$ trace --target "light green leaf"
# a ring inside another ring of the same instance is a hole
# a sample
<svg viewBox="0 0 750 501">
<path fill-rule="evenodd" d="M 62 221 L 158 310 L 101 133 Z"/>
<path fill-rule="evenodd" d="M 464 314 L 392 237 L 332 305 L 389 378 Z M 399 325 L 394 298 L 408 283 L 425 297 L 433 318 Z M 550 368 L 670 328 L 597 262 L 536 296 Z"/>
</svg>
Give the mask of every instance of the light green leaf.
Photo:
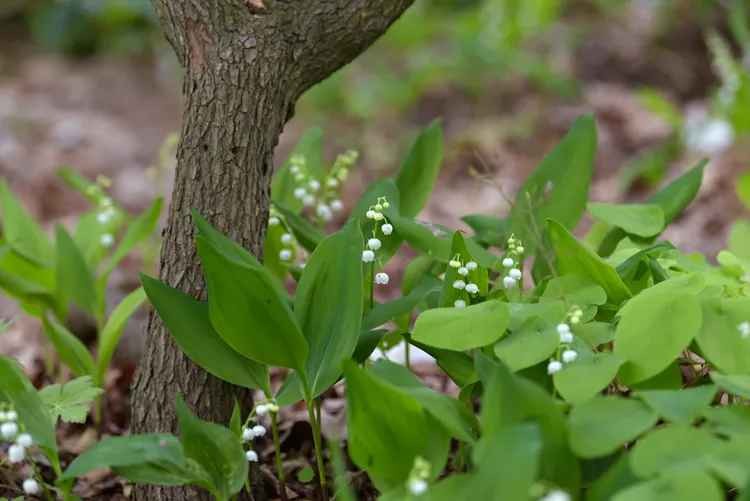
<svg viewBox="0 0 750 501">
<path fill-rule="evenodd" d="M 742 397 L 750 400 L 750 375 L 726 375 L 715 372 L 711 372 L 711 378 L 720 388 L 728 392 Z"/>
<path fill-rule="evenodd" d="M 591 202 L 586 206 L 589 212 L 594 218 L 611 226 L 621 228 L 627 233 L 642 237 L 651 237 L 661 233 L 665 225 L 663 210 L 657 204 L 619 204 Z"/>
<path fill-rule="evenodd" d="M 564 366 L 563 370 L 553 375 L 554 385 L 566 401 L 573 403 L 579 403 L 591 399 L 607 387 L 614 379 L 622 363 L 621 359 L 616 355 L 607 352 L 597 353 L 590 357 L 580 358 L 574 362 Z"/>
<path fill-rule="evenodd" d="M 724 496 L 718 482 L 706 473 L 685 471 L 672 473 L 653 480 L 636 484 L 620 492 L 612 498 L 612 501 L 684 501 L 688 500 L 715 501 L 723 500 Z"/>
<path fill-rule="evenodd" d="M 361 259 L 363 240 L 357 221 L 352 221 L 341 230 L 322 241 L 309 258 L 297 288 L 295 299 L 294 314 L 310 348 L 306 368 L 307 377 L 313 397 L 323 392 L 339 378 L 342 368 L 342 362 L 352 356 L 360 335 L 363 306 L 362 293 L 363 275 Z"/>
<path fill-rule="evenodd" d="M 620 320 L 616 330 L 614 352 L 625 361 L 620 371 L 620 377 L 623 383 L 627 385 L 646 380 L 664 370 L 690 343 L 700 329 L 702 318 L 700 303 L 695 294 L 702 287 L 703 281 L 699 275 L 687 275 L 668 280 L 645 290 L 629 301 L 619 312 Z"/>
<path fill-rule="evenodd" d="M 724 443 L 710 432 L 702 428 L 695 428 L 684 425 L 672 425 L 652 431 L 641 439 L 632 450 L 630 459 L 631 467 L 636 475 L 643 477 L 647 477 L 672 471 L 699 470 L 705 468 L 710 455 L 719 451 Z"/>
<path fill-rule="evenodd" d="M 558 272 L 562 275 L 570 274 L 580 276 L 602 287 L 606 292 L 610 303 L 617 305 L 631 296 L 630 292 L 619 276 L 616 270 L 595 253 L 583 244 L 577 241 L 573 235 L 559 223 L 548 219 L 547 224 L 548 231 L 556 256 L 556 265 Z"/>
<path fill-rule="evenodd" d="M 205 370 L 217 377 L 236 385 L 248 388 L 260 388 L 269 394 L 267 369 L 264 365 L 244 357 L 232 349 L 219 335 L 210 323 L 207 303 L 198 301 L 186 294 L 146 275 L 140 275 L 146 293 L 180 349 L 194 362 Z"/>
<path fill-rule="evenodd" d="M 95 286 L 94 276 L 85 259 L 73 240 L 62 226 L 58 225 L 56 229 L 56 294 L 60 299 L 60 303 L 67 309 L 69 299 L 83 310 L 95 316 L 98 302 Z"/>
<path fill-rule="evenodd" d="M 566 228 L 571 229 L 575 227 L 585 210 L 592 174 L 597 140 L 595 120 L 590 116 L 583 116 L 576 120 L 569 131 L 553 151 L 547 155 L 536 169 L 525 181 L 518 193 L 511 214 L 511 231 L 520 238 L 529 252 L 533 252 L 536 240 L 531 229 L 535 226 L 541 228 L 547 218 L 554 218 Z"/>
<path fill-rule="evenodd" d="M 510 316 L 507 304 L 496 300 L 492 300 L 464 308 L 438 308 L 425 311 L 417 318 L 412 335 L 415 341 L 439 348 L 461 351 L 489 345 L 501 337 L 508 325 Z"/>
<path fill-rule="evenodd" d="M 436 477 L 443 468 L 448 456 L 449 437 L 444 428 L 424 408 L 416 399 L 389 383 L 347 361 L 343 367 L 347 385 L 347 425 L 349 440 L 349 453 L 354 463 L 365 470 L 379 490 L 386 491 L 403 486 L 411 471 L 416 457 L 421 456 L 432 464 L 432 476 Z"/>
<path fill-rule="evenodd" d="M 125 297 L 113 310 L 99 334 L 99 345 L 96 366 L 96 380 L 97 384 L 102 385 L 110 362 L 124 330 L 125 325 L 130 318 L 146 299 L 146 295 L 143 288 L 137 288 Z"/>
<path fill-rule="evenodd" d="M 104 268 L 103 275 L 108 276 L 115 268 L 133 249 L 136 245 L 150 236 L 154 231 L 157 225 L 163 202 L 163 198 L 156 198 L 151 205 L 127 225 L 127 229 L 124 236 L 120 241 L 112 256 Z"/>
<path fill-rule="evenodd" d="M 585 458 L 594 458 L 608 455 L 614 452 L 624 444 L 633 440 L 653 426 L 658 420 L 658 415 L 640 401 L 613 396 L 595 398 L 573 407 L 568 419 L 570 444 L 574 452 L 579 456 Z"/>
<path fill-rule="evenodd" d="M 87 347 L 72 333 L 51 313 L 47 312 L 44 316 L 43 321 L 43 325 L 44 333 L 54 346 L 58 356 L 73 372 L 76 376 L 95 375 L 95 363 Z"/>
<path fill-rule="evenodd" d="M 401 201 L 401 214 L 405 216 L 414 217 L 422 210 L 432 192 L 433 187 L 439 173 L 443 157 L 443 134 L 440 120 L 435 120 L 419 134 L 412 146 L 395 179 L 399 192 L 405 195 Z"/>
<path fill-rule="evenodd" d="M 507 335 L 494 345 L 494 354 L 509 367 L 513 372 L 533 366 L 549 358 L 556 350 L 559 344 L 559 335 L 554 327 L 537 318 L 527 320 L 523 326 Z"/>
<path fill-rule="evenodd" d="M 52 464 L 53 469 L 59 473 L 60 467 L 56 441 L 55 428 L 53 421 L 48 414 L 46 408 L 37 391 L 28 379 L 20 365 L 14 360 L 8 357 L 0 356 L 0 393 L 10 401 L 19 417 L 19 421 L 27 432 L 31 434 L 34 441 L 43 451 Z"/>
<path fill-rule="evenodd" d="M 84 423 L 92 403 L 96 397 L 103 393 L 103 390 L 95 386 L 90 376 L 83 376 L 62 384 L 55 384 L 47 386 L 39 391 L 39 396 L 47 407 L 50 417 L 56 422 L 58 417 L 66 422 L 75 423 Z"/>
<path fill-rule="evenodd" d="M 715 386 L 710 384 L 691 388 L 676 390 L 655 390 L 639 391 L 635 394 L 644 401 L 663 418 L 671 422 L 689 424 L 696 420 L 712 402 L 717 390 Z"/>
<path fill-rule="evenodd" d="M 3 235 L 8 244 L 17 252 L 33 262 L 45 265 L 51 264 L 54 259 L 54 250 L 47 236 L 23 206 L 12 193 L 4 179 L 0 183 L 0 210 L 2 210 L 2 227 Z"/>
<path fill-rule="evenodd" d="M 227 499 L 240 491 L 243 487 L 248 474 L 248 463 L 246 459 L 242 444 L 229 429 L 219 425 L 199 419 L 190 412 L 182 398 L 178 396 L 176 403 L 176 410 L 180 431 L 180 440 L 182 444 L 185 456 L 195 461 L 208 473 L 214 488 L 214 495 L 220 494 L 220 499 Z"/>
<path fill-rule="evenodd" d="M 591 305 L 601 305 L 606 303 L 607 297 L 606 291 L 600 286 L 586 278 L 581 276 L 571 274 L 567 274 L 559 277 L 554 277 L 548 282 L 539 301 L 561 300 L 570 305 L 576 305 L 582 308 Z"/>
<path fill-rule="evenodd" d="M 728 242 L 728 247 L 729 251 L 744 260 L 750 260 L 750 221 L 744 221 L 737 221 L 731 226 Z"/>
<path fill-rule="evenodd" d="M 731 374 L 750 374 L 750 339 L 742 337 L 739 327 L 742 322 L 750 321 L 750 298 L 744 297 L 734 298 L 707 298 L 702 303 L 703 321 L 702 326 L 697 334 L 696 340 L 702 352 L 708 360 L 723 372 Z"/>
<path fill-rule="evenodd" d="M 750 172 L 746 172 L 739 176 L 736 186 L 736 190 L 738 198 L 740 199 L 747 209 L 750 209 Z"/>
</svg>

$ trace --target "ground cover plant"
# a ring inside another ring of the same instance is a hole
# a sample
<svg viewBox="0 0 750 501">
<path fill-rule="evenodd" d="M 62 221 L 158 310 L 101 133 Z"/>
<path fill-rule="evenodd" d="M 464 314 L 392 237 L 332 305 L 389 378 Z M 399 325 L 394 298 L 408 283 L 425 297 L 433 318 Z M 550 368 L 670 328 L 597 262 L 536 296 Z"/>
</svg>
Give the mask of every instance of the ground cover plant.
<svg viewBox="0 0 750 501">
<path fill-rule="evenodd" d="M 282 407 L 303 405 L 313 431 L 315 467 L 308 481 L 316 481 L 318 498 L 353 499 L 350 469 L 366 473 L 380 499 L 539 499 L 554 500 L 745 499 L 750 481 L 750 412 L 750 261 L 746 221 L 737 221 L 727 248 L 714 257 L 681 251 L 659 235 L 689 206 L 701 184 L 707 162 L 692 166 L 641 203 L 617 204 L 589 200 L 597 140 L 594 118 L 577 118 L 566 135 L 519 188 L 507 219 L 471 213 L 463 218 L 473 232 L 458 231 L 415 219 L 428 199 L 442 163 L 442 128 L 436 121 L 419 134 L 395 176 L 375 181 L 367 188 L 340 228 L 331 228 L 330 217 L 343 209 L 338 192 L 356 163 L 357 153 L 345 152 L 329 166 L 322 159 L 322 132 L 309 130 L 274 178 L 268 230 L 262 262 L 211 226 L 198 212 L 192 212 L 196 248 L 207 284 L 207 299 L 201 301 L 144 274 L 143 290 L 182 351 L 206 371 L 237 386 L 257 390 L 252 410 L 237 405 L 229 423 L 209 423 L 192 415 L 179 396 L 174 403 L 179 422 L 179 434 L 145 434 L 106 438 L 64 465 L 58 456 L 54 430 L 57 420 L 84 420 L 100 386 L 88 371 L 66 385 L 36 390 L 13 360 L 0 358 L 3 461 L 24 473 L 22 490 L 74 499 L 75 478 L 105 466 L 134 483 L 199 486 L 221 501 L 255 489 L 249 472 L 260 463 L 274 464 L 283 499 L 285 475 L 278 439 L 278 413 Z M 428 387 L 405 365 L 372 355 L 400 343 L 427 352 L 460 390 L 456 398 Z M 346 388 L 347 437 L 322 436 L 319 409 L 327 391 L 341 380 Z M 390 259 L 407 248 L 414 253 L 398 286 L 385 270 Z M 394 299 L 380 302 L 376 290 L 401 289 Z M 747 175 L 737 181 L 738 195 L 747 202 Z M 274 442 L 272 457 L 263 457 L 260 442 Z M 6 222 L 3 235 L 17 253 L 19 239 L 11 238 Z M 585 234 L 575 231 L 584 217 L 593 222 Z M 271 385 L 270 373 L 286 375 L 281 385 Z M 25 250 L 32 261 L 39 253 Z"/>
</svg>

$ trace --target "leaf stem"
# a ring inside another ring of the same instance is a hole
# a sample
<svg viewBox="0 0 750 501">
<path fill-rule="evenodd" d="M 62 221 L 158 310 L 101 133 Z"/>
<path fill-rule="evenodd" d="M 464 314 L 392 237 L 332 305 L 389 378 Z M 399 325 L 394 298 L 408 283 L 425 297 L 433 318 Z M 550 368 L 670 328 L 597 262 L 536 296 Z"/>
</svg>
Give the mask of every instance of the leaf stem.
<svg viewBox="0 0 750 501">
<path fill-rule="evenodd" d="M 318 473 L 320 487 L 321 489 L 321 501 L 327 501 L 328 498 L 326 485 L 327 483 L 325 465 L 323 459 L 320 423 L 315 414 L 315 406 L 314 399 L 310 398 L 307 401 L 308 414 L 313 433 L 313 438 L 315 450 Z"/>
<path fill-rule="evenodd" d="M 271 415 L 272 434 L 273 438 L 275 453 L 275 462 L 280 485 L 280 496 L 283 501 L 287 501 L 286 485 L 285 478 L 281 456 L 280 440 L 278 428 L 278 417 L 276 412 L 272 412 Z"/>
</svg>

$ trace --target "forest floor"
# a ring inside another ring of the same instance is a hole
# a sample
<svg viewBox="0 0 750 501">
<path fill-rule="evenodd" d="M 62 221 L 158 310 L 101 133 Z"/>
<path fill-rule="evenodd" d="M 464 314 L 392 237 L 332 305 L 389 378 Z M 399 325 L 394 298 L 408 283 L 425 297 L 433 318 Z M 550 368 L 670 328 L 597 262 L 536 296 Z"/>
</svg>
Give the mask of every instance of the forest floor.
<svg viewBox="0 0 750 501">
<path fill-rule="evenodd" d="M 599 132 L 599 148 L 592 198 L 601 201 L 641 200 L 650 190 L 640 183 L 623 190 L 623 165 L 637 153 L 668 139 L 670 127 L 640 105 L 635 93 L 642 81 L 632 72 L 632 61 L 609 46 L 602 31 L 596 58 L 585 59 L 575 69 L 582 82 L 582 93 L 573 99 L 539 93 L 522 80 L 506 81 L 487 95 L 469 96 L 453 88 L 436 88 L 402 113 L 364 121 L 332 115 L 327 121 L 328 153 L 330 160 L 339 151 L 353 146 L 361 151 L 361 164 L 346 189 L 344 204 L 349 208 L 367 182 L 398 169 L 400 156 L 417 128 L 440 116 L 446 132 L 446 161 L 431 201 L 420 217 L 427 221 L 465 228 L 459 218 L 466 213 L 506 214 L 508 207 L 498 190 L 512 195 L 532 169 L 563 134 L 577 114 L 595 113 Z M 88 177 L 103 175 L 113 179 L 112 195 L 132 212 L 141 210 L 157 195 L 169 196 L 172 162 L 155 171 L 162 143 L 180 126 L 179 71 L 170 57 L 138 58 L 93 57 L 81 61 L 39 51 L 19 37 L 11 36 L 0 57 L 0 172 L 34 215 L 48 227 L 57 221 L 71 222 L 86 205 L 77 195 L 66 190 L 54 173 L 58 167 L 69 164 Z M 666 237 L 682 248 L 714 254 L 724 246 L 730 223 L 743 213 L 734 193 L 734 180 L 750 159 L 750 143 L 741 143 L 712 160 L 696 203 L 668 230 Z M 146 313 L 142 313 L 131 323 L 108 380 L 108 405 L 105 433 L 121 433 L 128 428 L 128 391 L 140 350 Z M 50 377 L 42 372 L 47 347 L 36 323 L 23 317 L 8 299 L 0 298 L 0 317 L 16 319 L 11 330 L 0 337 L 0 353 L 17 357 L 40 383 Z M 137 286 L 137 275 L 142 263 L 136 258 L 127 260 L 113 277 L 110 298 L 114 302 Z M 706 106 L 709 80 L 695 83 L 694 88 L 669 88 L 669 78 L 663 86 L 682 108 Z M 284 421 L 287 448 L 301 450 L 308 436 L 304 413 L 291 409 Z M 122 489 L 118 480 L 110 476 L 90 478 L 80 495 L 110 499 Z M 283 159 L 305 127 L 316 125 L 308 116 L 297 116 L 288 125 L 280 141 L 276 158 Z M 63 449 L 70 454 L 84 450 L 97 433 L 81 426 L 63 432 Z M 324 404 L 325 423 L 332 427 L 343 427 L 343 400 L 329 397 Z M 673 177 L 698 161 L 700 157 L 687 153 L 673 163 L 666 178 Z M 640 61 L 643 78 L 659 61 Z M 437 378 L 431 383 L 449 392 L 444 380 Z M 396 259 L 391 270 L 398 279 L 400 262 Z M 421 369 L 428 376 L 432 371 L 427 365 Z"/>
</svg>

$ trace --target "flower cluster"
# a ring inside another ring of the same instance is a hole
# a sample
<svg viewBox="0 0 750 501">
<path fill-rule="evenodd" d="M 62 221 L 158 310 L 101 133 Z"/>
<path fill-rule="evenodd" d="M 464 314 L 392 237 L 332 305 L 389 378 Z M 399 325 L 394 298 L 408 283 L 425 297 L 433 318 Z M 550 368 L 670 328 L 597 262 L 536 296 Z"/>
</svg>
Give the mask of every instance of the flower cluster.
<svg viewBox="0 0 750 501">
<path fill-rule="evenodd" d="M 252 447 L 253 440 L 264 436 L 267 432 L 266 427 L 259 423 L 259 418 L 270 413 L 277 413 L 279 409 L 278 405 L 274 402 L 268 401 L 256 405 L 253 412 L 250 414 L 241 431 L 243 443 L 248 444 L 248 448 L 245 453 L 246 459 L 250 462 L 258 462 L 259 458 L 258 454 Z"/>
<path fill-rule="evenodd" d="M 738 332 L 739 332 L 742 339 L 750 339 L 750 321 L 744 321 L 737 326 Z"/>
<path fill-rule="evenodd" d="M 551 360 L 548 364 L 547 369 L 548 374 L 552 375 L 562 370 L 564 363 L 573 363 L 578 357 L 578 353 L 572 347 L 574 336 L 570 326 L 580 323 L 583 312 L 579 307 L 575 306 L 569 312 L 567 316 L 568 323 L 564 322 L 557 325 L 557 329 L 560 343 L 556 353 L 556 357 Z"/>
<path fill-rule="evenodd" d="M 18 422 L 18 415 L 12 408 L 6 407 L 0 407 L 0 436 L 2 440 L 10 443 L 7 452 L 8 461 L 12 464 L 19 464 L 24 462 L 27 458 L 27 450 L 33 446 L 34 442 L 31 435 L 22 431 L 21 427 Z M 24 480 L 23 485 L 24 492 L 29 495 L 34 495 L 39 493 L 41 489 L 39 483 L 34 478 L 30 477 Z"/>
<path fill-rule="evenodd" d="M 374 263 L 376 260 L 376 253 L 382 246 L 382 241 L 378 236 L 380 233 L 384 237 L 391 235 L 393 231 L 393 226 L 389 223 L 387 217 L 381 212 L 391 206 L 386 197 L 378 197 L 375 205 L 369 207 L 365 214 L 367 218 L 374 222 L 371 236 L 367 241 L 361 258 L 364 263 Z M 375 274 L 374 279 L 375 284 L 380 285 L 388 285 L 390 278 L 387 273 L 381 271 Z"/>
<path fill-rule="evenodd" d="M 414 460 L 414 464 L 407 481 L 407 488 L 410 493 L 415 496 L 419 496 L 425 493 L 429 486 L 428 481 L 431 474 L 431 465 L 428 461 L 418 455 Z"/>
<path fill-rule="evenodd" d="M 270 210 L 268 224 L 270 233 L 270 228 L 281 227 L 283 230 L 279 238 L 281 246 L 279 253 L 279 258 L 281 262 L 291 264 L 295 256 L 303 254 L 303 250 L 298 244 L 284 217 L 273 205 Z M 300 266 L 304 267 L 304 263 Z"/>
<path fill-rule="evenodd" d="M 333 213 L 341 210 L 343 205 L 339 197 L 339 192 L 341 184 L 347 177 L 351 168 L 355 163 L 359 153 L 351 149 L 337 157 L 331 169 L 322 181 L 312 175 L 307 167 L 306 158 L 302 155 L 293 155 L 290 159 L 290 171 L 296 184 L 293 194 L 295 198 L 301 201 L 304 207 L 314 207 L 314 215 L 320 222 L 325 223 L 333 219 Z"/>
<path fill-rule="evenodd" d="M 457 274 L 461 277 L 455 280 L 452 285 L 453 288 L 461 292 L 461 296 L 454 301 L 454 307 L 458 308 L 462 308 L 466 307 L 471 297 L 479 293 L 479 286 L 475 283 L 466 280 L 470 272 L 478 269 L 478 264 L 473 261 L 462 263 L 461 256 L 457 254 L 449 261 L 449 266 L 455 269 Z"/>
<path fill-rule="evenodd" d="M 99 224 L 110 230 L 101 234 L 99 241 L 100 245 L 105 248 L 112 247 L 115 241 L 114 235 L 110 232 L 112 225 L 118 217 L 118 212 L 114 205 L 112 200 L 102 189 L 111 186 L 111 181 L 107 178 L 100 176 L 97 180 L 97 184 L 93 184 L 87 187 L 86 194 L 91 198 L 97 201 L 97 210 L 96 219 Z"/>
<path fill-rule="evenodd" d="M 512 289 L 516 287 L 521 280 L 523 275 L 521 268 L 523 260 L 523 254 L 525 250 L 520 240 L 511 234 L 507 241 L 507 252 L 502 262 L 503 267 L 507 270 L 503 278 L 503 286 L 507 289 Z"/>
</svg>

